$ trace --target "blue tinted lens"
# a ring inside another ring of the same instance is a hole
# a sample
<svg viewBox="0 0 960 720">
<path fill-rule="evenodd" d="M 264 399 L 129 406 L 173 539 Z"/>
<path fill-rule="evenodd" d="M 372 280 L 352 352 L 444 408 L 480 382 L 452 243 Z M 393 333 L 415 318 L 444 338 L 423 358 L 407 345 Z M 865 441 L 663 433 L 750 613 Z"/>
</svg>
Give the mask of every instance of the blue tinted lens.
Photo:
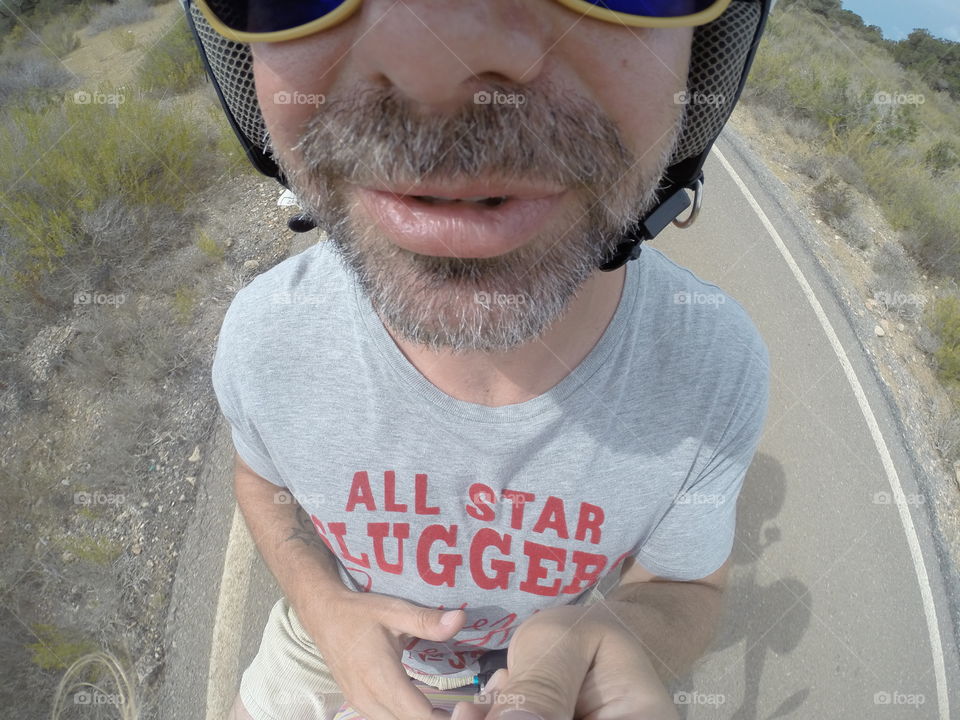
<svg viewBox="0 0 960 720">
<path fill-rule="evenodd" d="M 267 2 L 263 0 L 244 1 L 238 0 L 206 0 L 210 10 L 230 29 L 242 32 L 264 33 L 286 30 L 301 26 L 321 18 L 335 10 L 343 4 L 343 0 L 314 0 L 306 2 L 297 2 L 293 0 L 282 0 L 278 2 Z"/>
<path fill-rule="evenodd" d="M 228 27 L 236 31 L 259 33 L 282 31 L 301 26 L 319 19 L 332 12 L 342 5 L 345 0 L 312 0 L 305 2 L 297 2 L 293 0 L 282 0 L 278 2 L 267 2 L 263 0 L 207 0 L 207 4 L 216 16 Z M 595 6 L 616 12 L 648 17 L 667 18 L 680 17 L 701 12 L 713 6 L 718 0 L 586 0 Z"/>
<path fill-rule="evenodd" d="M 592 4 L 598 7 L 621 13 L 647 17 L 666 18 L 681 17 L 698 13 L 709 8 L 715 4 L 718 0 L 586 0 Z"/>
</svg>

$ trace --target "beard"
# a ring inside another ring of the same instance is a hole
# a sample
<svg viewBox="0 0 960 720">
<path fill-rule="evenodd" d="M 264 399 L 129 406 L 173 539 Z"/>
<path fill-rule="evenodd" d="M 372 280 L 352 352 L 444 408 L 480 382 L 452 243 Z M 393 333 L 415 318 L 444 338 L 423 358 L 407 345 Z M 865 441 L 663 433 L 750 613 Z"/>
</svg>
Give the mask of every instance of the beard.
<svg viewBox="0 0 960 720">
<path fill-rule="evenodd" d="M 594 105 L 553 90 L 547 83 L 524 89 L 522 105 L 470 104 L 451 116 L 418 114 L 388 89 L 371 89 L 343 99 L 330 99 L 308 120 L 291 152 L 278 152 L 269 136 L 266 144 L 307 214 L 320 226 L 380 318 L 395 336 L 437 352 L 506 352 L 541 337 L 563 315 L 581 287 L 613 253 L 625 232 L 655 205 L 658 186 L 683 128 L 679 107 L 670 128 L 638 159 L 628 150 L 613 122 Z M 441 257 L 413 253 L 391 242 L 348 196 L 352 186 L 411 186 L 420 181 L 447 181 L 478 176 L 546 182 L 574 190 L 556 221 L 541 229 L 530 242 L 498 256 L 482 258 Z M 510 88 L 492 86 L 491 90 L 510 93 Z"/>
</svg>

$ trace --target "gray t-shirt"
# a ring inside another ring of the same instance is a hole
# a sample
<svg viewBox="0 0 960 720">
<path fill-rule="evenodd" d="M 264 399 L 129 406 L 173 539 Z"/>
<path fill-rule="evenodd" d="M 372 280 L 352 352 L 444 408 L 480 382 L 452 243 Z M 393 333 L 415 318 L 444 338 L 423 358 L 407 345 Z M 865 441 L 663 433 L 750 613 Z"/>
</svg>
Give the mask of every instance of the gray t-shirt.
<svg viewBox="0 0 960 720">
<path fill-rule="evenodd" d="M 404 651 L 403 664 L 420 672 L 460 677 L 477 671 L 476 658 L 486 650 L 506 647 L 515 627 L 541 609 L 583 601 L 594 586 L 604 591 L 615 584 L 627 555 L 660 577 L 678 580 L 701 579 L 721 567 L 732 549 L 737 495 L 758 443 L 767 410 L 769 375 L 768 350 L 746 311 L 730 297 L 649 246 L 628 266 L 624 290 L 614 317 L 591 352 L 566 378 L 535 399 L 498 408 L 456 400 L 429 382 L 402 354 L 334 248 L 325 241 L 279 264 L 239 291 L 225 315 L 213 365 L 213 383 L 221 409 L 231 424 L 236 451 L 254 471 L 290 492 L 311 516 L 321 538 L 337 558 L 341 578 L 349 589 L 387 594 L 427 607 L 466 609 L 467 625 L 448 644 L 418 640 Z"/>
</svg>

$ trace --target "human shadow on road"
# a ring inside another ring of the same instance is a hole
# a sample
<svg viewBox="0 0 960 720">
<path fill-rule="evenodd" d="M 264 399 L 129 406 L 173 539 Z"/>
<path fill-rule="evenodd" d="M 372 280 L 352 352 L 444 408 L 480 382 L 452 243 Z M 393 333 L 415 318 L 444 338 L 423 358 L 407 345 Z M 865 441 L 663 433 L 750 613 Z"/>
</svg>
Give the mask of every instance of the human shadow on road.
<svg viewBox="0 0 960 720">
<path fill-rule="evenodd" d="M 682 719 L 689 716 L 749 720 L 757 720 L 760 684 L 769 650 L 778 656 L 784 656 L 795 650 L 809 625 L 811 598 L 805 585 L 797 578 L 782 576 L 765 585 L 758 580 L 765 550 L 781 540 L 781 529 L 773 522 L 782 508 L 786 493 L 786 480 L 782 466 L 773 456 L 757 452 L 748 471 L 738 500 L 736 533 L 731 558 L 733 566 L 725 595 L 726 608 L 716 638 L 701 664 L 709 663 L 711 655 L 741 643 L 743 647 L 743 701 L 739 708 L 733 709 L 726 705 L 729 689 L 739 684 L 733 673 L 736 666 L 710 668 L 710 676 L 696 670 L 686 678 L 669 686 Z M 770 720 L 789 716 L 803 704 L 810 691 L 809 686 L 787 693 L 775 710 L 763 719 Z"/>
</svg>

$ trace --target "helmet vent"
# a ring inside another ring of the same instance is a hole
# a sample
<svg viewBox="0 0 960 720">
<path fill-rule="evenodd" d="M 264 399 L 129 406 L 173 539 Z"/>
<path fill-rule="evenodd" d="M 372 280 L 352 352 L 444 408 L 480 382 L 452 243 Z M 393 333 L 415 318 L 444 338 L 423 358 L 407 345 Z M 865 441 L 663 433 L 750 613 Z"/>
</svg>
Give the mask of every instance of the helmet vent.
<svg viewBox="0 0 960 720">
<path fill-rule="evenodd" d="M 754 1 L 734 1 L 715 22 L 695 29 L 687 87 L 684 129 L 670 164 L 699 156 L 715 141 L 732 111 L 737 99 L 739 85 L 752 44 L 762 17 L 761 3 Z"/>
<path fill-rule="evenodd" d="M 208 22 L 206 18 L 195 4 L 191 4 L 190 9 L 192 18 L 212 71 L 236 123 L 247 138 L 263 151 L 266 145 L 267 132 L 256 94 L 253 76 L 253 59 L 249 45 L 235 42 L 220 35 Z"/>
</svg>

